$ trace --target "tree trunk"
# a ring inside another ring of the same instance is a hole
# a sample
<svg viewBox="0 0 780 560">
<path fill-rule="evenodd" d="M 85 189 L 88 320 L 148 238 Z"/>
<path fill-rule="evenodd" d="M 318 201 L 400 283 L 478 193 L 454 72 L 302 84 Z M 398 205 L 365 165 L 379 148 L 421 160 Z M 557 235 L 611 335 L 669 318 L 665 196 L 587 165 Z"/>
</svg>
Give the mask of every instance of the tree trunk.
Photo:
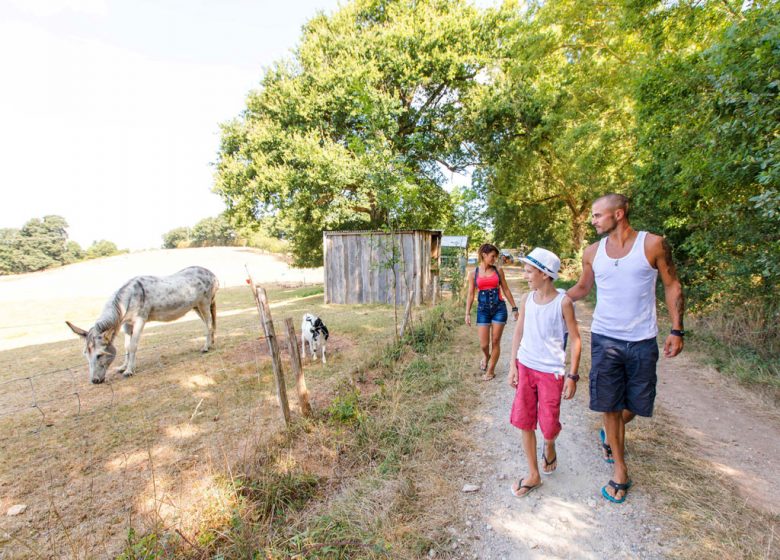
<svg viewBox="0 0 780 560">
<path fill-rule="evenodd" d="M 589 206 L 584 209 L 577 210 L 569 207 L 572 215 L 572 226 L 571 233 L 572 249 L 574 254 L 579 256 L 582 252 L 586 231 L 586 224 L 589 212 Z"/>
</svg>

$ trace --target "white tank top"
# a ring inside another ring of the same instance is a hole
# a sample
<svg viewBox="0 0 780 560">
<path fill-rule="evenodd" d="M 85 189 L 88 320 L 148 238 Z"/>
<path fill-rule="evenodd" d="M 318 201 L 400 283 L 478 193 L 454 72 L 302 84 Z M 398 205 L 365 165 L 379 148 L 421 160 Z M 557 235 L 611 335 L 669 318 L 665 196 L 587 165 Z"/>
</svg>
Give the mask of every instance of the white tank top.
<svg viewBox="0 0 780 560">
<path fill-rule="evenodd" d="M 565 323 L 562 314 L 562 301 L 565 294 L 559 292 L 553 300 L 543 305 L 535 304 L 534 297 L 535 292 L 531 292 L 527 298 L 524 312 L 523 335 L 520 347 L 517 354 L 517 359 L 528 368 L 547 373 L 563 375 L 565 366 L 565 352 L 563 348 Z"/>
<path fill-rule="evenodd" d="M 655 293 L 657 274 L 657 270 L 650 265 L 645 255 L 644 246 L 647 232 L 640 231 L 628 255 L 619 259 L 610 258 L 606 252 L 607 237 L 600 241 L 593 265 L 597 290 L 597 300 L 591 329 L 594 333 L 625 341 L 635 342 L 656 337 L 658 332 L 657 326 Z"/>
</svg>

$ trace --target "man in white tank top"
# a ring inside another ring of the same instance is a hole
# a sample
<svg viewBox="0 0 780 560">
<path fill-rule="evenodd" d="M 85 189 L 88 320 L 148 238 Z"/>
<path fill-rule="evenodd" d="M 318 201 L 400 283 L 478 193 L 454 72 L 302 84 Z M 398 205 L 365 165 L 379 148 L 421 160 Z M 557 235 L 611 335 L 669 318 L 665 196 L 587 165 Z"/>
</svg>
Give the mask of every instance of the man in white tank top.
<svg viewBox="0 0 780 560">
<path fill-rule="evenodd" d="M 597 290 L 597 300 L 591 331 L 590 409 L 604 413 L 604 429 L 600 433 L 606 461 L 614 464 L 613 477 L 602 489 L 602 496 L 611 502 L 622 503 L 631 484 L 624 458 L 625 425 L 637 415 L 651 417 L 656 393 L 656 364 L 658 357 L 655 286 L 659 274 L 663 285 L 672 328 L 664 343 L 664 357 L 674 357 L 682 351 L 684 302 L 682 288 L 672 259 L 671 248 L 665 238 L 646 232 L 638 232 L 631 227 L 628 217 L 629 207 L 627 198 L 619 194 L 608 194 L 593 202 L 591 222 L 602 239 L 586 248 L 583 255 L 582 277 L 566 294 L 575 302 L 588 294 L 595 283 Z"/>
</svg>

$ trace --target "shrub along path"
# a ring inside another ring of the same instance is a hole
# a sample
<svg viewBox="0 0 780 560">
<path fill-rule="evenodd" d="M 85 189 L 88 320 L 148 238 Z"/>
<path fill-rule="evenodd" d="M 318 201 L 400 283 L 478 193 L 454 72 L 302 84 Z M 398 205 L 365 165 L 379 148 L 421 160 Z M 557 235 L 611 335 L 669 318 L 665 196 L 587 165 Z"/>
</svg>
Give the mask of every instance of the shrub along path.
<svg viewBox="0 0 780 560">
<path fill-rule="evenodd" d="M 692 354 L 659 362 L 659 392 L 655 418 L 635 420 L 628 431 L 627 448 L 630 475 L 634 483 L 625 504 L 610 504 L 600 496 L 600 490 L 610 477 L 612 468 L 602 461 L 598 441 L 599 415 L 588 410 L 588 372 L 590 365 L 590 336 L 591 308 L 579 302 L 577 311 L 583 342 L 582 376 L 575 399 L 562 403 L 563 430 L 557 444 L 559 466 L 554 474 L 543 477 L 543 486 L 521 500 L 510 494 L 511 482 L 527 473 L 518 430 L 507 422 L 514 393 L 505 380 L 515 323 L 511 319 L 503 335 L 502 354 L 495 381 L 478 382 L 478 355 L 474 352 L 474 382 L 481 393 L 479 406 L 464 419 L 464 430 L 473 443 L 473 451 L 463 459 L 464 484 L 478 485 L 481 489 L 458 496 L 463 526 L 449 529 L 453 534 L 451 546 L 463 556 L 483 559 L 566 558 L 595 558 L 740 557 L 767 558 L 777 554 L 777 517 L 750 506 L 737 492 L 731 477 L 748 471 L 757 485 L 750 495 L 766 493 L 762 505 L 776 507 L 776 479 L 780 450 L 777 445 L 778 426 L 776 412 L 755 414 L 756 403 L 738 390 L 721 391 L 726 382 L 719 376 L 703 384 L 699 372 L 703 369 Z M 510 283 L 516 298 L 528 289 L 516 278 Z M 543 447 L 537 431 L 539 458 Z M 724 425 L 741 431 L 731 435 Z"/>
</svg>

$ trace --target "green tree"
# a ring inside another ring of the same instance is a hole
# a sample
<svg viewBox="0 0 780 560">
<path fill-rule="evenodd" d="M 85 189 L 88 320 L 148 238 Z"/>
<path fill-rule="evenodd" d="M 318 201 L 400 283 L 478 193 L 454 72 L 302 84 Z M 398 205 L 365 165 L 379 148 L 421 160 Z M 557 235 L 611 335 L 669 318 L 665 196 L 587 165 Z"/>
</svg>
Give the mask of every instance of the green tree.
<svg viewBox="0 0 780 560">
<path fill-rule="evenodd" d="M 190 228 L 186 227 L 181 227 L 170 230 L 163 235 L 163 249 L 172 249 L 186 246 L 190 242 L 191 232 Z"/>
<path fill-rule="evenodd" d="M 566 253 L 579 253 L 585 239 L 591 203 L 595 197 L 606 192 L 625 192 L 631 187 L 635 142 L 630 88 L 635 62 L 643 52 L 642 44 L 625 24 L 625 15 L 619 6 L 592 0 L 554 0 L 533 5 L 511 30 L 491 88 L 485 92 L 473 118 L 474 136 L 483 164 L 475 174 L 476 187 L 483 193 L 500 240 L 524 241 L 532 239 L 551 244 L 551 248 Z M 568 229 L 567 240 L 561 233 Z"/>
<path fill-rule="evenodd" d="M 71 264 L 85 259 L 85 254 L 83 250 L 79 244 L 75 241 L 69 240 L 66 244 L 65 251 L 63 254 L 63 264 Z"/>
<path fill-rule="evenodd" d="M 90 247 L 86 249 L 85 256 L 86 259 L 93 259 L 120 254 L 127 251 L 120 251 L 115 243 L 107 240 L 101 240 L 97 241 L 94 241 Z"/>
<path fill-rule="evenodd" d="M 669 11 L 665 19 L 682 19 L 691 25 L 691 38 L 661 52 L 640 79 L 638 91 L 640 165 L 634 196 L 641 223 L 661 231 L 673 240 L 681 264 L 681 275 L 695 305 L 739 304 L 760 299 L 759 309 L 773 309 L 780 293 L 780 223 L 775 207 L 780 185 L 780 16 L 777 3 L 755 3 L 750 9 L 725 11 L 708 6 L 694 13 Z M 703 40 L 695 35 L 704 27 L 709 33 Z"/>
<path fill-rule="evenodd" d="M 191 230 L 190 235 L 191 245 L 195 247 L 218 246 L 231 246 L 235 244 L 236 232 L 224 214 L 216 217 L 211 217 L 200 220 Z"/>
<path fill-rule="evenodd" d="M 462 0 L 356 0 L 329 17 L 321 15 L 308 22 L 293 60 L 278 63 L 265 75 L 260 89 L 251 93 L 243 116 L 223 126 L 215 189 L 225 200 L 230 216 L 240 224 L 276 214 L 286 224 L 297 264 L 321 264 L 321 230 L 393 227 L 430 227 L 439 225 L 450 211 L 442 167 L 458 171 L 475 162 L 464 133 L 464 110 L 481 84 L 475 79 L 492 61 L 498 29 L 503 26 L 503 11 L 480 12 Z"/>
</svg>

